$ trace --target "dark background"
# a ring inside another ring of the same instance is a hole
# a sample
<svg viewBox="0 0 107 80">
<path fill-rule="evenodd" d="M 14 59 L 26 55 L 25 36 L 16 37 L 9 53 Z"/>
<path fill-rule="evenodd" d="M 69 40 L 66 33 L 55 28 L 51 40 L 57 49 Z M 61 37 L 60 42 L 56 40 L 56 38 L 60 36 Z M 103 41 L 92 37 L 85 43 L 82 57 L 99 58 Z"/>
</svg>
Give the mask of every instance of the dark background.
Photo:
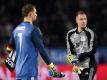
<svg viewBox="0 0 107 80">
<path fill-rule="evenodd" d="M 69 29 L 75 28 L 75 15 L 76 11 L 81 10 L 82 10 L 86 11 L 88 18 L 88 23 L 87 27 L 88 27 L 95 31 L 95 32 L 97 36 L 98 43 L 97 48 L 96 59 L 98 63 L 98 64 L 107 64 L 107 9 L 106 4 L 107 6 L 107 0 L 0 0 L 0 76 L 0 80 L 2 80 L 2 78 L 1 77 L 5 77 L 4 78 L 3 80 L 10 80 L 10 76 L 9 78 L 10 73 L 9 73 L 8 68 L 6 72 L 7 74 L 3 76 L 4 73 L 2 71 L 6 67 L 2 67 L 2 64 L 6 58 L 8 54 L 5 49 L 6 45 L 8 42 L 12 31 L 22 20 L 21 12 L 21 8 L 26 4 L 31 3 L 35 5 L 37 9 L 38 18 L 36 22 L 33 23 L 40 28 L 43 35 L 45 46 L 46 46 L 49 57 L 54 64 L 65 64 L 65 66 L 66 66 L 66 57 L 67 53 L 66 46 L 66 35 Z M 44 69 L 43 71 L 40 70 L 41 73 L 43 73 L 43 79 L 40 80 L 43 80 L 44 78 L 44 74 L 45 76 L 47 72 L 48 73 L 45 68 L 46 66 L 43 65 L 40 69 Z M 104 73 L 106 73 L 106 65 L 104 69 L 103 65 L 102 65 L 101 70 L 102 68 L 102 73 L 99 67 L 99 72 L 102 76 Z M 39 57 L 39 64 L 44 64 L 43 60 Z M 71 74 L 71 70 L 70 72 L 66 71 L 65 70 L 66 74 L 68 72 L 69 76 Z M 15 80 L 15 75 L 14 73 L 13 80 Z M 101 78 L 104 79 L 104 76 Z M 66 80 L 67 76 L 66 78 L 63 80 Z M 39 67 L 41 66 L 39 65 L 38 65 Z M 76 75 L 75 77 L 77 77 Z M 44 73 L 45 71 L 45 74 Z"/>
<path fill-rule="evenodd" d="M 0 54 L 1 54 L 5 52 L 5 48 L 4 48 L 10 37 L 12 30 L 22 21 L 21 10 L 22 6 L 23 6 L 26 4 L 30 3 L 35 5 L 37 9 L 38 18 L 36 22 L 33 23 L 38 26 L 43 34 L 45 46 L 49 48 L 66 48 L 66 35 L 67 31 L 73 28 L 75 28 L 75 15 L 76 11 L 81 10 L 85 10 L 87 14 L 88 18 L 88 24 L 87 26 L 93 30 L 94 30 L 97 36 L 98 42 L 98 48 L 107 47 L 107 9 L 106 4 L 107 6 L 107 1 L 105 0 L 0 0 Z"/>
</svg>

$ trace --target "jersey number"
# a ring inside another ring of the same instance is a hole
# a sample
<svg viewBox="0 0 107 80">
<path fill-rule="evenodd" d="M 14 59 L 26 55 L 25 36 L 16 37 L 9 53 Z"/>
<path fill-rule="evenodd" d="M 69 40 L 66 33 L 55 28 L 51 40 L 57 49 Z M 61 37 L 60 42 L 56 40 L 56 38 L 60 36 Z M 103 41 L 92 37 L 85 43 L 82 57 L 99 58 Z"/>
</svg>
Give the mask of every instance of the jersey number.
<svg viewBox="0 0 107 80">
<path fill-rule="evenodd" d="M 22 44 L 22 33 L 18 33 L 19 42 L 20 46 L 20 50 L 21 52 Z"/>
</svg>

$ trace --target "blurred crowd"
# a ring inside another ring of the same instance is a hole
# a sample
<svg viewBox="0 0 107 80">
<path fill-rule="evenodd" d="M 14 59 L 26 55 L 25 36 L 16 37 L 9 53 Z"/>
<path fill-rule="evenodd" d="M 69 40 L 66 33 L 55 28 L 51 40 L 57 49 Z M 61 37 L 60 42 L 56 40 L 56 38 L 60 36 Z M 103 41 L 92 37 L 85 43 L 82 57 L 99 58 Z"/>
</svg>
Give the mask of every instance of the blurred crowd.
<svg viewBox="0 0 107 80">
<path fill-rule="evenodd" d="M 16 26 L 22 21 L 21 10 L 22 6 L 28 3 L 31 3 L 35 5 L 37 9 L 38 19 L 34 24 L 40 28 L 44 38 L 44 42 L 47 47 L 66 47 L 66 35 L 67 31 L 75 27 L 75 15 L 76 11 L 80 10 L 84 10 L 87 12 L 88 18 L 88 24 L 87 26 L 94 30 L 96 33 L 98 37 L 98 47 L 106 47 L 107 45 L 107 9 L 106 4 L 107 6 L 107 1 L 105 0 L 0 0 L 0 53 L 1 53 L 5 51 L 4 48 L 9 39 L 10 36 L 12 31 L 15 27 Z"/>
</svg>

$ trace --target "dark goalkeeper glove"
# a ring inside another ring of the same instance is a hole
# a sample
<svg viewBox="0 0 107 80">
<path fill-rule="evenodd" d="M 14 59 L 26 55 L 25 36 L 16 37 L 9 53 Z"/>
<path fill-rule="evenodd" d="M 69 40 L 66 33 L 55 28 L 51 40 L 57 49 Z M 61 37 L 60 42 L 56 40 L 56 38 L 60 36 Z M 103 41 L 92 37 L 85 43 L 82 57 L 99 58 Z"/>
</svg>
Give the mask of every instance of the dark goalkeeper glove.
<svg viewBox="0 0 107 80">
<path fill-rule="evenodd" d="M 15 69 L 16 59 L 15 60 L 16 56 L 16 52 L 15 51 L 11 51 L 9 54 L 9 55 L 5 61 L 4 63 L 9 70 L 12 71 Z"/>
</svg>

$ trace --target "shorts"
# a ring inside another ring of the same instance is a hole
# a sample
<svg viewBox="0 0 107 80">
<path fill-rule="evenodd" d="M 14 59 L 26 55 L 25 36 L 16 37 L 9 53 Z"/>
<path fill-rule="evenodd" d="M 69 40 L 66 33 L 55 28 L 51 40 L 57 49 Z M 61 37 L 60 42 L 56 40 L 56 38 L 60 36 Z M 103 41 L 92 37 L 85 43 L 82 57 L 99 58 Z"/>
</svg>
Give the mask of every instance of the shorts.
<svg viewBox="0 0 107 80">
<path fill-rule="evenodd" d="M 97 67 L 92 67 L 90 68 L 85 68 L 81 73 L 80 75 L 79 73 L 79 76 L 80 80 L 93 80 L 94 77 L 96 73 Z"/>
</svg>

